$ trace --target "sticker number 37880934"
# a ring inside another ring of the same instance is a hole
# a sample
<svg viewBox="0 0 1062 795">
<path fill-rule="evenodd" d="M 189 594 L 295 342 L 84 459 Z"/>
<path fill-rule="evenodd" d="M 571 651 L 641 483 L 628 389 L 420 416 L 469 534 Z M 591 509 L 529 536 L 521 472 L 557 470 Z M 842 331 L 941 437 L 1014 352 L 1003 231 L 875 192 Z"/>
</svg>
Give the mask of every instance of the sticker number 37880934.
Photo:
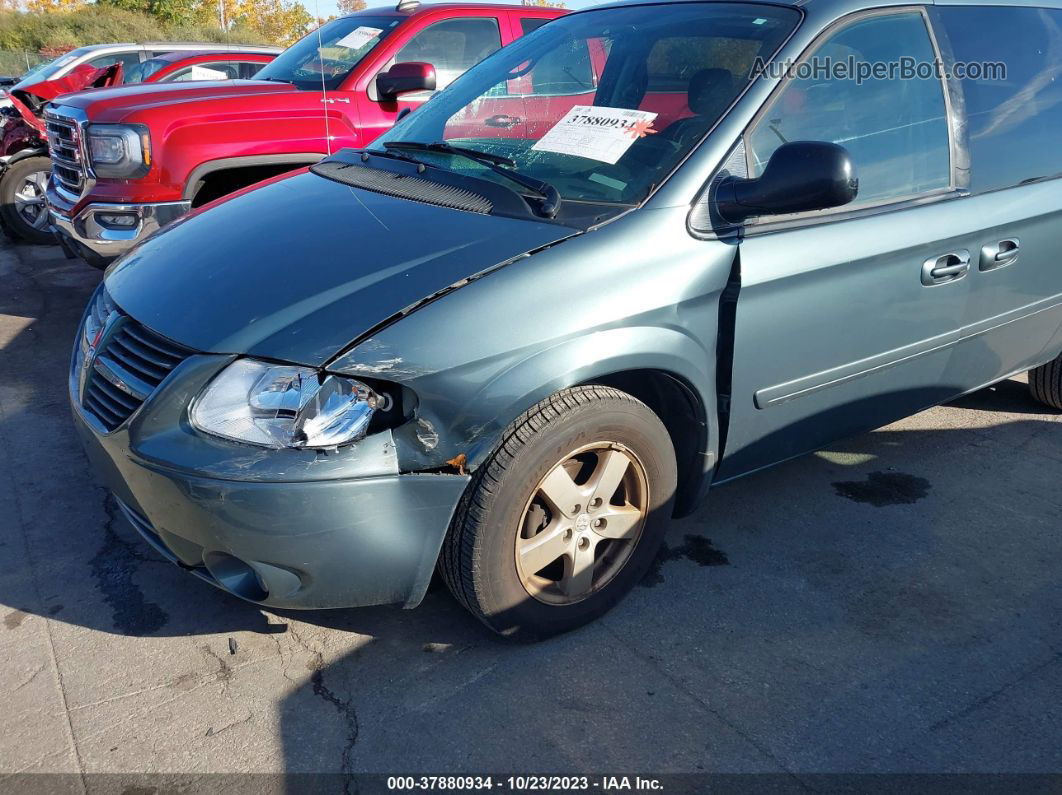
<svg viewBox="0 0 1062 795">
<path fill-rule="evenodd" d="M 652 112 L 619 108 L 584 106 L 575 106 L 532 146 L 533 150 L 575 155 L 611 164 L 615 164 L 637 140 L 656 133 L 652 126 L 657 114 Z"/>
</svg>

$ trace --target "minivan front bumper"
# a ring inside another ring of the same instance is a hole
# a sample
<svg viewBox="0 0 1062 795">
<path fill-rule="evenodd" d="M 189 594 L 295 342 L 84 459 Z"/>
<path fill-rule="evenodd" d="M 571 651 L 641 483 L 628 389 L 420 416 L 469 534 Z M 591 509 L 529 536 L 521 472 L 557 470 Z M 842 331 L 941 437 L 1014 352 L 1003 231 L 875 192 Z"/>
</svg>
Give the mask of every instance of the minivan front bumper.
<svg viewBox="0 0 1062 795">
<path fill-rule="evenodd" d="M 169 373 L 154 392 L 127 418 L 107 433 L 78 400 L 82 354 L 75 352 L 69 383 L 75 425 L 93 468 L 134 528 L 164 557 L 210 583 L 244 599 L 267 607 L 309 609 L 395 604 L 411 608 L 421 601 L 430 581 L 445 534 L 469 477 L 457 474 L 399 473 L 392 432 L 379 431 L 350 446 L 332 451 L 257 448 L 212 437 L 193 429 L 187 419 L 187 405 L 233 357 L 194 354 Z"/>
<path fill-rule="evenodd" d="M 121 255 L 166 225 L 186 214 L 190 209 L 190 201 L 167 202 L 150 204 L 126 204 L 90 203 L 72 216 L 59 195 L 49 185 L 48 204 L 53 225 L 62 242 L 77 252 L 101 263 L 109 262 Z M 127 219 L 126 226 L 107 221 L 107 215 Z"/>
</svg>

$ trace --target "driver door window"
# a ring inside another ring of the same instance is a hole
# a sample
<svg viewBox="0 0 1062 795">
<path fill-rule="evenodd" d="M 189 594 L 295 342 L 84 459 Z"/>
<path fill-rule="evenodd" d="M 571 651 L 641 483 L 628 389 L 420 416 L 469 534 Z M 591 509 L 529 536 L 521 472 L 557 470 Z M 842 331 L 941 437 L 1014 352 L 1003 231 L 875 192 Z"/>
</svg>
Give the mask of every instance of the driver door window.
<svg viewBox="0 0 1062 795">
<path fill-rule="evenodd" d="M 414 35 L 385 67 L 384 71 L 397 63 L 424 62 L 432 64 L 436 72 L 436 90 L 441 90 L 470 68 L 501 47 L 500 27 L 496 18 L 456 18 L 433 24 Z M 429 98 L 433 93 L 425 91 L 403 95 L 402 101 L 423 101 Z"/>
<path fill-rule="evenodd" d="M 934 72 L 932 77 L 904 76 L 899 69 L 901 63 L 935 64 L 937 58 L 922 14 L 915 12 L 870 17 L 849 25 L 825 41 L 805 63 L 807 67 L 791 79 L 746 137 L 750 177 L 760 176 L 774 151 L 784 143 L 795 141 L 828 141 L 844 146 L 851 154 L 860 183 L 857 205 L 884 203 L 951 187 L 949 128 L 942 82 Z M 837 70 L 850 64 L 874 66 L 877 70 L 892 70 L 864 79 Z"/>
</svg>

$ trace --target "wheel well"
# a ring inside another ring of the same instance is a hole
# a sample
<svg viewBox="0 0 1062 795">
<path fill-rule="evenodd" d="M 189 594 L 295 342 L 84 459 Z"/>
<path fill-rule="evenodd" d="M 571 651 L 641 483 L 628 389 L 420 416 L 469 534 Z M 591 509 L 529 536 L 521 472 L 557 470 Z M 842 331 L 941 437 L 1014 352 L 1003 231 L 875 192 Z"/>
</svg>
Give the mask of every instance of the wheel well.
<svg viewBox="0 0 1062 795">
<path fill-rule="evenodd" d="M 695 390 L 683 380 L 667 372 L 656 370 L 637 370 L 620 372 L 592 379 L 589 383 L 611 386 L 637 398 L 647 405 L 663 422 L 671 438 L 675 450 L 678 473 L 678 491 L 675 504 L 675 516 L 687 515 L 696 507 L 703 471 L 703 454 L 707 449 L 707 426 L 704 406 Z"/>
<path fill-rule="evenodd" d="M 199 178 L 191 191 L 192 199 L 191 207 L 195 208 L 266 179 L 303 167 L 307 163 L 301 162 L 290 162 L 240 166 L 219 169 L 208 173 Z"/>
</svg>

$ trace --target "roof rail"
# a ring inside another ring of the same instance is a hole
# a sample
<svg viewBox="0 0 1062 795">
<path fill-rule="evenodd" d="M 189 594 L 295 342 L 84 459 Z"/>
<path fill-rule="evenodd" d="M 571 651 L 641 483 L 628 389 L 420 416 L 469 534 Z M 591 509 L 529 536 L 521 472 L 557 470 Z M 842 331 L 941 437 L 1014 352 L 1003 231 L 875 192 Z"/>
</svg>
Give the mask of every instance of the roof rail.
<svg viewBox="0 0 1062 795">
<path fill-rule="evenodd" d="M 420 0 L 399 0 L 399 1 L 396 7 L 396 11 L 403 12 L 411 12 L 416 10 L 420 5 Z"/>
</svg>

